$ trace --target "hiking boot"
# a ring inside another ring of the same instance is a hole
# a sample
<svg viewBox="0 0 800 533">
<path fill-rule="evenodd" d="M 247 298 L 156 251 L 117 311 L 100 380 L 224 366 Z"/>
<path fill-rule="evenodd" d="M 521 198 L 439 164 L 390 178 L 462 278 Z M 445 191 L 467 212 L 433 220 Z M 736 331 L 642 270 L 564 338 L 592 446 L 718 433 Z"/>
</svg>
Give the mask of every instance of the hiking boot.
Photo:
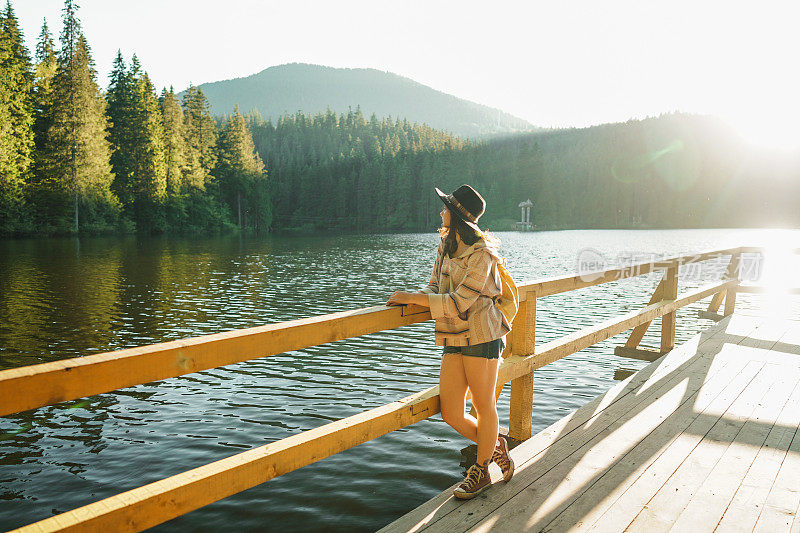
<svg viewBox="0 0 800 533">
<path fill-rule="evenodd" d="M 509 454 L 508 445 L 506 439 L 500 435 L 498 439 L 500 444 L 496 447 L 491 457 L 491 461 L 498 465 L 502 472 L 504 481 L 508 482 L 513 477 L 515 465 Z"/>
<path fill-rule="evenodd" d="M 491 486 L 491 481 L 488 467 L 489 461 L 487 460 L 482 466 L 476 463 L 467 470 L 467 475 L 464 481 L 457 487 L 453 491 L 454 496 L 459 499 L 471 499 Z"/>
</svg>

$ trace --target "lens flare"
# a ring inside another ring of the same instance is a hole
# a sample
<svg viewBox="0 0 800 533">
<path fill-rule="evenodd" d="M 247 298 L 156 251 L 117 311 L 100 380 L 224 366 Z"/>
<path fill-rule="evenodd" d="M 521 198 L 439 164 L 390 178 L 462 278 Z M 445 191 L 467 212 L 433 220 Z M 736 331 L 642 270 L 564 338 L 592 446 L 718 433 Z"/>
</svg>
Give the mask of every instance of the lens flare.
<svg viewBox="0 0 800 533">
<path fill-rule="evenodd" d="M 633 183 L 641 180 L 654 171 L 663 177 L 671 186 L 675 180 L 669 179 L 680 174 L 672 171 L 675 161 L 681 160 L 679 153 L 684 151 L 684 142 L 677 138 L 662 148 L 654 150 L 628 158 L 619 158 L 611 165 L 611 173 L 615 180 L 624 183 Z M 678 169 L 684 165 L 677 164 Z"/>
</svg>

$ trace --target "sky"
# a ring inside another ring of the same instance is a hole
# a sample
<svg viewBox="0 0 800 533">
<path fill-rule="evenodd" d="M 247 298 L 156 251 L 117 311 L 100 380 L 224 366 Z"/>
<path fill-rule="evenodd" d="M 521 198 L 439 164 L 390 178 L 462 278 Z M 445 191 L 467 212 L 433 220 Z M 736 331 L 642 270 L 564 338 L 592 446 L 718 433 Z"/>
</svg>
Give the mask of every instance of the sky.
<svg viewBox="0 0 800 533">
<path fill-rule="evenodd" d="M 795 29 L 800 9 L 788 1 L 624 0 L 493 2 L 415 0 L 400 2 L 358 1 L 154 0 L 78 0 L 78 14 L 90 45 L 103 88 L 118 48 L 128 61 L 135 52 L 158 88 L 172 85 L 178 91 L 194 84 L 246 76 L 272 66 L 294 62 L 353 68 L 373 68 L 399 74 L 441 91 L 502 110 L 542 127 L 579 127 L 679 111 L 716 115 L 728 120 L 759 145 L 800 147 L 800 82 L 796 53 L 800 50 L 800 32 Z M 31 51 L 45 16 L 55 37 L 61 30 L 62 0 L 11 0 Z"/>
</svg>

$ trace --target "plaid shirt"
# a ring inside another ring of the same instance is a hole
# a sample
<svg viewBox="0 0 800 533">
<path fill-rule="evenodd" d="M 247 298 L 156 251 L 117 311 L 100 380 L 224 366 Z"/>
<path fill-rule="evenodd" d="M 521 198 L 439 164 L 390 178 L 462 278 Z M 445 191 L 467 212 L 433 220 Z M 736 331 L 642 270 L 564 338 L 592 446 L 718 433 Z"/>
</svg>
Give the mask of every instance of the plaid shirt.
<svg viewBox="0 0 800 533">
<path fill-rule="evenodd" d="M 428 294 L 431 314 L 435 321 L 435 344 L 442 346 L 467 346 L 491 341 L 503 337 L 512 329 L 493 300 L 501 295 L 501 282 L 496 263 L 499 258 L 497 250 L 487 245 L 484 239 L 480 239 L 458 256 L 452 258 L 443 253 L 444 241 L 440 241 L 435 262 L 429 284 L 419 292 Z"/>
</svg>

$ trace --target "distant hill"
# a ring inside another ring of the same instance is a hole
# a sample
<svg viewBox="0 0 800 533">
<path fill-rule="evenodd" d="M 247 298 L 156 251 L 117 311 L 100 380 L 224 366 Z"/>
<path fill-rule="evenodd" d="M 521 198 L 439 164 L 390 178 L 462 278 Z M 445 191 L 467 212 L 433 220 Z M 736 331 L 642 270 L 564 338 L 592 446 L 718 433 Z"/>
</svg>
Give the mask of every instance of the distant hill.
<svg viewBox="0 0 800 533">
<path fill-rule="evenodd" d="M 298 112 L 313 113 L 325 112 L 327 108 L 340 113 L 360 105 L 363 114 L 368 118 L 374 113 L 379 117 L 405 118 L 412 122 L 425 123 L 434 128 L 451 132 L 461 137 L 480 138 L 537 130 L 530 123 L 499 110 L 452 96 L 398 75 L 373 69 L 349 69 L 294 63 L 269 68 L 248 77 L 202 84 L 200 86 L 210 102 L 213 115 L 230 114 L 238 102 L 242 114 L 258 109 L 264 119 L 276 120 L 279 116 Z"/>
</svg>

